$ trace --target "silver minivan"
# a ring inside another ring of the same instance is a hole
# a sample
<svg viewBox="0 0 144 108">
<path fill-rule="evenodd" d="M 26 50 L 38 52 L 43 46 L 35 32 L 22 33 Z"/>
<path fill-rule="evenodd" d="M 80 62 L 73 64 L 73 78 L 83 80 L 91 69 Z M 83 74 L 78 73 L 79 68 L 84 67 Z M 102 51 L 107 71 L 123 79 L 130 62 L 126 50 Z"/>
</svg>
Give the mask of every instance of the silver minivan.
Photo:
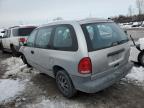
<svg viewBox="0 0 144 108">
<path fill-rule="evenodd" d="M 31 34 L 28 39 L 26 44 L 22 47 L 21 47 L 20 51 L 22 55 L 22 60 L 29 66 L 31 66 L 52 77 L 56 79 L 56 83 L 61 93 L 66 97 L 70 98 L 76 94 L 77 90 L 88 93 L 94 93 L 104 89 L 110 86 L 117 81 L 124 77 L 132 68 L 133 64 L 129 62 L 130 48 L 128 42 L 128 38 L 121 28 L 111 20 L 93 19 L 84 19 L 86 20 L 74 21 L 63 21 L 55 22 L 36 28 Z"/>
</svg>

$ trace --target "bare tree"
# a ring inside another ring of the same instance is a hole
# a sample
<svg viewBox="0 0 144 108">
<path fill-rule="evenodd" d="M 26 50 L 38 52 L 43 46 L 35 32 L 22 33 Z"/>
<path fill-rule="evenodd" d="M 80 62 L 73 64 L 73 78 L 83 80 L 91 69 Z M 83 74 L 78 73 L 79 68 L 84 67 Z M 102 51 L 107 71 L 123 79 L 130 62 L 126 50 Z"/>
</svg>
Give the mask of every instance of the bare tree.
<svg viewBox="0 0 144 108">
<path fill-rule="evenodd" d="M 138 11 L 138 12 L 140 16 L 143 12 L 144 8 L 144 0 L 136 0 L 136 4 Z"/>
<path fill-rule="evenodd" d="M 129 16 L 132 16 L 133 14 L 132 6 L 130 5 L 128 9 L 128 12 Z"/>
</svg>

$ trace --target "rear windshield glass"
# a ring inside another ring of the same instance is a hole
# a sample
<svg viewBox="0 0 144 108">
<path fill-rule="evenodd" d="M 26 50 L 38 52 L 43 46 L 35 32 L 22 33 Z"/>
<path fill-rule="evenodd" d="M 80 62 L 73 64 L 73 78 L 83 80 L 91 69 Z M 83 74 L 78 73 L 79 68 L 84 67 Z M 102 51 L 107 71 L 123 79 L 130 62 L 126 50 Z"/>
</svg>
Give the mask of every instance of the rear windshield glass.
<svg viewBox="0 0 144 108">
<path fill-rule="evenodd" d="M 30 34 L 36 27 L 32 27 L 30 28 L 23 28 L 13 29 L 13 36 L 29 36 Z"/>
<path fill-rule="evenodd" d="M 88 47 L 89 52 L 90 51 L 93 51 L 106 48 L 110 47 L 124 43 L 128 41 L 128 37 L 126 35 L 123 31 L 117 24 L 113 23 L 92 23 L 88 24 L 83 24 L 82 27 L 83 31 L 85 35 Z"/>
</svg>

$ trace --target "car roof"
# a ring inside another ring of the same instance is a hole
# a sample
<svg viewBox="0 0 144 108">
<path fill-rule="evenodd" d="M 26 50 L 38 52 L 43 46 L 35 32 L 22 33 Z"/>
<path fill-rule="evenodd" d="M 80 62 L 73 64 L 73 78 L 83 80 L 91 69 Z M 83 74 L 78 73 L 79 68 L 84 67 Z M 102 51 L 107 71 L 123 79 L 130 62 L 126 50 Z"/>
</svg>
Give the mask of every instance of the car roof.
<svg viewBox="0 0 144 108">
<path fill-rule="evenodd" d="M 109 19 L 105 19 L 95 18 L 86 18 L 88 19 L 79 20 L 78 23 L 81 24 L 93 23 L 106 22 L 113 22 L 113 21 Z"/>
<path fill-rule="evenodd" d="M 38 28 L 52 25 L 65 24 L 70 24 L 79 23 L 80 25 L 83 24 L 92 23 L 105 22 L 113 22 L 113 21 L 109 19 L 105 19 L 91 18 L 86 18 L 88 19 L 78 20 L 69 20 L 71 21 L 63 20 L 57 21 L 46 24 L 39 26 Z"/>
</svg>

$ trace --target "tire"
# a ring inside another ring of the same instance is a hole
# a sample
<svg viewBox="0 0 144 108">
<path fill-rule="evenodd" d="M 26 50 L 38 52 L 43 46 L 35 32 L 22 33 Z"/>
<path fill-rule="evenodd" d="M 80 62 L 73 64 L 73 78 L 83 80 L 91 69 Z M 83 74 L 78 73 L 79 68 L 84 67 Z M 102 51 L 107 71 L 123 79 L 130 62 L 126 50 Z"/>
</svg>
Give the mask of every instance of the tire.
<svg viewBox="0 0 144 108">
<path fill-rule="evenodd" d="M 25 65 L 26 63 L 28 67 L 33 67 L 29 64 L 28 63 L 24 55 L 21 55 L 21 58 Z"/>
<path fill-rule="evenodd" d="M 15 57 L 19 57 L 20 55 L 17 51 L 13 45 L 11 46 L 12 56 Z"/>
<path fill-rule="evenodd" d="M 77 92 L 73 85 L 73 84 L 69 76 L 66 72 L 67 71 L 61 70 L 59 70 L 56 75 L 56 82 L 59 90 L 63 95 L 64 97 L 71 98 L 76 95 Z"/>
<path fill-rule="evenodd" d="M 2 47 L 2 45 L 1 44 L 2 44 L 1 42 L 0 44 L 0 51 Z"/>
<path fill-rule="evenodd" d="M 1 49 L 2 53 L 5 53 L 4 48 L 2 42 L 1 44 Z"/>
<path fill-rule="evenodd" d="M 138 56 L 138 61 L 143 67 L 144 65 L 144 51 L 140 52 L 140 54 Z"/>
</svg>

